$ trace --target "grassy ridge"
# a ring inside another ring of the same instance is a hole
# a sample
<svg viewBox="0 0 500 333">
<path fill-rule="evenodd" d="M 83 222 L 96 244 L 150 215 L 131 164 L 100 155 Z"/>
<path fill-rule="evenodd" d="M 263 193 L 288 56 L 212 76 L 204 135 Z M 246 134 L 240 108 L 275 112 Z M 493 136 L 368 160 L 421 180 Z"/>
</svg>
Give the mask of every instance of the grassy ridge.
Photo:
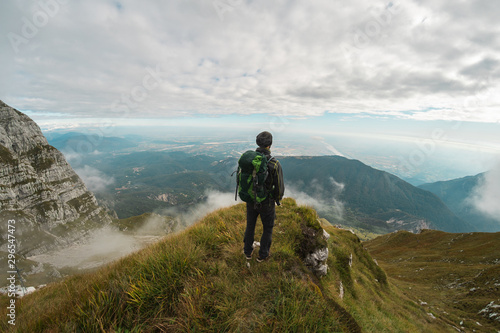
<svg viewBox="0 0 500 333">
<path fill-rule="evenodd" d="M 277 218 L 273 236 L 272 257 L 262 264 L 252 260 L 249 268 L 242 252 L 245 221 L 245 205 L 239 205 L 212 213 L 185 231 L 169 236 L 164 240 L 95 272 L 72 277 L 16 301 L 16 326 L 12 327 L 2 320 L 1 331 L 34 332 L 154 332 L 160 331 L 240 332 L 376 332 L 380 331 L 403 332 L 451 332 L 451 327 L 441 321 L 429 319 L 423 308 L 410 300 L 388 283 L 384 271 L 377 266 L 356 236 L 348 231 L 320 224 L 315 211 L 306 207 L 300 207 L 291 199 L 285 199 L 282 206 L 277 209 Z M 330 254 L 327 262 L 330 268 L 328 274 L 320 280 L 302 263 L 302 257 L 313 248 L 315 241 L 317 246 L 328 246 Z M 0 315 L 4 318 L 8 299 L 1 298 Z M 321 226 L 332 236 L 326 242 L 322 236 Z"/>
<path fill-rule="evenodd" d="M 480 311 L 493 301 L 500 305 L 500 233 L 448 233 L 432 230 L 425 230 L 418 235 L 403 231 L 382 236 L 365 243 L 365 245 L 391 278 L 392 282 L 417 302 L 422 303 L 428 312 L 448 322 L 459 330 L 465 331 L 488 332 L 495 332 L 500 330 L 500 322 L 486 318 Z"/>
</svg>

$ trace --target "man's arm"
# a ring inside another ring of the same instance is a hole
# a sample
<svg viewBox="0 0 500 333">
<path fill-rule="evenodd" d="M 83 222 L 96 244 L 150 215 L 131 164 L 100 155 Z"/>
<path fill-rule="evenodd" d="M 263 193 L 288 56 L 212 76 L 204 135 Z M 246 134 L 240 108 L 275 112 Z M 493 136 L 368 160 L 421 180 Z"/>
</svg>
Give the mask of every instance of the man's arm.
<svg viewBox="0 0 500 333">
<path fill-rule="evenodd" d="M 282 168 L 280 163 L 276 160 L 274 167 L 274 172 L 273 183 L 274 191 L 273 195 L 276 200 L 277 204 L 279 205 L 282 198 L 283 198 L 285 189 L 283 178 L 283 173 Z"/>
</svg>

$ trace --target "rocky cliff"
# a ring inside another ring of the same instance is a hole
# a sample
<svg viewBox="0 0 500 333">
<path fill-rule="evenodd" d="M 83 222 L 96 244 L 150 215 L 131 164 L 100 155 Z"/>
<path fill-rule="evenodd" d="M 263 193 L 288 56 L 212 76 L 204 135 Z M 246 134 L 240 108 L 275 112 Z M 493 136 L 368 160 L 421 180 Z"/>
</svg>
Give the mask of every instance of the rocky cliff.
<svg viewBox="0 0 500 333">
<path fill-rule="evenodd" d="M 7 221 L 11 219 L 15 220 L 15 234 L 18 254 L 27 255 L 38 254 L 57 247 L 71 243 L 82 238 L 90 229 L 112 222 L 103 209 L 99 207 L 95 198 L 58 150 L 49 145 L 36 123 L 27 116 L 0 101 L 0 219 L 1 243 L 7 243 Z"/>
</svg>

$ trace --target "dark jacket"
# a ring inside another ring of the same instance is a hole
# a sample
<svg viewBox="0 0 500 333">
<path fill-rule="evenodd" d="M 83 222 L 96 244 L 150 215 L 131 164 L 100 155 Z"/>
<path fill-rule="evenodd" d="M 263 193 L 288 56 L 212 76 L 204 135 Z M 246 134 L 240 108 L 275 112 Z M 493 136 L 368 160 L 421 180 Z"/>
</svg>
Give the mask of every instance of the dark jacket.
<svg viewBox="0 0 500 333">
<path fill-rule="evenodd" d="M 275 202 L 279 203 L 283 197 L 285 189 L 283 178 L 283 174 L 281 165 L 279 161 L 274 157 L 268 162 L 268 170 L 269 174 L 266 180 L 266 186 L 270 191 L 270 196 Z M 268 159 L 268 161 L 271 156 L 271 151 L 265 148 L 258 147 L 255 151 L 265 154 Z"/>
</svg>

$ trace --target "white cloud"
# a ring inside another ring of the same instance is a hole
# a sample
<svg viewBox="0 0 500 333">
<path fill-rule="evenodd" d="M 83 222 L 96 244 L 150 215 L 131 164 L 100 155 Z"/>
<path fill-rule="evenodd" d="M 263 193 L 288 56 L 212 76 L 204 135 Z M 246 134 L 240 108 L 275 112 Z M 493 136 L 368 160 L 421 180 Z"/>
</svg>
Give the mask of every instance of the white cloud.
<svg viewBox="0 0 500 333">
<path fill-rule="evenodd" d="M 58 0 L 44 0 L 33 2 L 19 0 L 1 3 L 0 30 L 7 34 L 0 46 L 0 54 L 4 64 L 0 70 L 2 99 L 16 108 L 38 112 L 58 112 L 80 117 L 182 117 L 195 114 L 278 113 L 287 108 L 289 116 L 320 115 L 326 112 L 388 112 L 394 115 L 422 120 L 441 119 L 488 122 L 499 121 L 500 96 L 490 93 L 499 89 L 500 33 L 499 8 L 486 0 L 459 2 L 448 0 L 434 1 L 376 2 L 361 0 L 340 4 L 330 1 L 169 1 L 149 1 L 147 5 L 129 0 L 118 2 L 93 0 L 60 4 Z M 23 42 L 11 42 L 15 33 Z M 217 9 L 217 2 L 227 5 Z"/>
<path fill-rule="evenodd" d="M 94 230 L 82 241 L 61 249 L 30 257 L 31 260 L 50 264 L 57 268 L 72 267 L 80 269 L 94 268 L 118 259 L 138 250 L 153 242 L 158 241 L 165 233 L 165 228 L 161 229 L 159 223 L 156 221 L 157 227 L 148 229 L 142 228 L 133 234 L 126 234 L 113 227 L 108 226 L 103 228 Z M 151 220 L 146 223 L 151 225 Z"/>
<path fill-rule="evenodd" d="M 75 171 L 80 177 L 83 181 L 89 190 L 96 193 L 104 191 L 107 187 L 111 185 L 115 182 L 114 178 L 106 175 L 100 171 L 87 165 L 80 168 L 75 169 Z M 66 154 L 66 158 L 71 159 L 67 156 Z"/>
<path fill-rule="evenodd" d="M 302 182 L 294 184 L 287 185 L 286 196 L 295 199 L 298 204 L 310 206 L 317 210 L 341 220 L 343 218 L 344 210 L 344 203 L 340 201 L 339 197 L 345 186 L 345 184 L 337 182 L 332 176 L 327 181 L 323 183 L 316 179 L 313 179 L 309 184 L 305 185 Z M 310 195 L 301 190 L 306 185 L 310 190 L 311 188 L 314 195 Z"/>
<path fill-rule="evenodd" d="M 207 200 L 203 202 L 196 205 L 188 210 L 187 214 L 184 214 L 183 218 L 188 225 L 193 223 L 197 221 L 205 216 L 209 213 L 222 208 L 229 207 L 238 203 L 234 199 L 234 193 L 223 193 L 216 191 L 209 191 L 205 193 Z"/>
<path fill-rule="evenodd" d="M 472 202 L 477 209 L 482 212 L 499 221 L 500 221 L 500 162 L 496 162 L 498 163 L 489 171 L 484 174 L 484 176 L 475 189 L 472 198 Z"/>
<path fill-rule="evenodd" d="M 238 203 L 235 199 L 234 193 L 224 193 L 213 190 L 209 190 L 204 193 L 205 200 L 188 208 L 187 210 L 180 210 L 174 207 L 174 208 L 163 209 L 157 212 L 161 215 L 166 216 L 174 216 L 180 220 L 183 225 L 187 226 L 196 222 L 208 214 L 218 209 L 232 206 Z"/>
</svg>

